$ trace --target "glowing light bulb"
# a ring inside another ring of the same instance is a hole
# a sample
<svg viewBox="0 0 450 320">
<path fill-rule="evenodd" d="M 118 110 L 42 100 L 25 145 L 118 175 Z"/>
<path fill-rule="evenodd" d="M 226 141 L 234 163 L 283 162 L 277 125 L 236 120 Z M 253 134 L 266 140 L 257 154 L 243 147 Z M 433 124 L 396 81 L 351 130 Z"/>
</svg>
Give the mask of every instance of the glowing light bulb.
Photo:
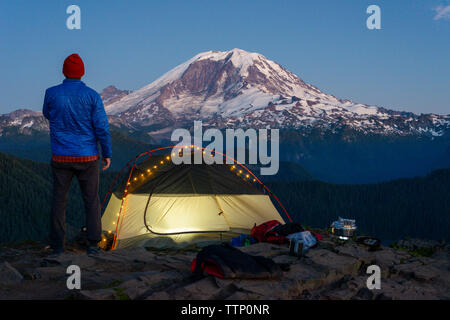
<svg viewBox="0 0 450 320">
<path fill-rule="evenodd" d="M 147 169 L 147 172 L 150 173 L 152 171 L 149 169 Z"/>
<path fill-rule="evenodd" d="M 167 155 L 166 160 L 170 160 L 170 156 L 168 156 Z"/>
<path fill-rule="evenodd" d="M 108 230 L 108 234 L 111 234 L 113 232 L 110 230 Z"/>
<path fill-rule="evenodd" d="M 141 177 L 144 177 L 144 174 L 141 174 Z"/>
<path fill-rule="evenodd" d="M 164 164 L 164 161 L 160 161 L 160 164 Z"/>
<path fill-rule="evenodd" d="M 137 178 L 135 176 L 133 180 L 136 181 L 137 181 Z"/>
<path fill-rule="evenodd" d="M 114 225 L 117 223 L 114 221 L 111 223 Z"/>
<path fill-rule="evenodd" d="M 249 178 L 250 177 L 248 173 L 246 176 L 246 178 Z"/>
<path fill-rule="evenodd" d="M 155 165 L 152 167 L 155 169 L 158 167 Z"/>
<path fill-rule="evenodd" d="M 242 172 L 242 170 L 239 170 L 240 175 Z"/>
<path fill-rule="evenodd" d="M 253 179 L 253 182 L 256 182 L 256 179 Z"/>
</svg>

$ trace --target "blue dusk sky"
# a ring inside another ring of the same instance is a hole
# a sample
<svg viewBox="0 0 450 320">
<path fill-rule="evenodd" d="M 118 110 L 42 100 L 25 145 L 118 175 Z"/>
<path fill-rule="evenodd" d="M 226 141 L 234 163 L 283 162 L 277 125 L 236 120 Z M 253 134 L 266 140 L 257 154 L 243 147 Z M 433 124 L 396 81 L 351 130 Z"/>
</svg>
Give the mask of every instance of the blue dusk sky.
<svg viewBox="0 0 450 320">
<path fill-rule="evenodd" d="M 98 91 L 111 84 L 121 89 L 136 90 L 153 81 L 166 72 L 200 52 L 211 50 L 229 50 L 236 48 L 259 53 L 275 61 L 323 91 L 344 99 L 351 99 L 357 102 L 419 113 L 450 114 L 450 0 L 409 1 L 403 0 L 376 1 L 350 0 L 283 1 L 249 0 L 164 0 L 107 0 L 51 0 L 43 1 L 1 0 L 0 5 L 0 65 L 2 75 L 0 79 L 0 114 L 20 108 L 40 110 L 45 89 L 62 81 L 62 63 L 67 55 L 76 52 L 85 60 L 86 75 L 82 80 Z M 369 30 L 366 26 L 366 8 L 373 3 L 381 8 L 381 30 Z M 67 6 L 75 4 L 81 8 L 81 30 L 68 30 L 66 26 Z"/>
</svg>

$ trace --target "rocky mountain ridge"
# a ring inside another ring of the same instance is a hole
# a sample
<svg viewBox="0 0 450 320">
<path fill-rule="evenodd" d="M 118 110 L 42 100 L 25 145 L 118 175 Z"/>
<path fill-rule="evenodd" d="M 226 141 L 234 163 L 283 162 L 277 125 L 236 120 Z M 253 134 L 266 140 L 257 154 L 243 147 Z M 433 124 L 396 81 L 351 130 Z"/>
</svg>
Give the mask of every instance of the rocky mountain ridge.
<svg viewBox="0 0 450 320">
<path fill-rule="evenodd" d="M 340 99 L 328 94 L 309 84 L 277 63 L 257 53 L 252 53 L 239 49 L 234 49 L 229 51 L 210 51 L 201 53 L 171 70 L 150 84 L 106 106 L 107 114 L 115 116 L 116 122 L 129 127 L 132 130 L 143 130 L 158 135 L 161 127 L 191 127 L 193 120 L 202 120 L 208 126 L 223 128 L 241 127 L 246 128 L 273 128 L 297 130 L 306 134 L 313 129 L 335 132 L 344 129 L 350 129 L 367 134 L 442 136 L 450 129 L 450 115 L 423 114 L 419 115 L 409 112 L 401 112 Z"/>
<path fill-rule="evenodd" d="M 209 51 L 201 53 L 174 68 L 153 82 L 136 91 L 120 90 L 111 85 L 103 90 L 101 94 L 111 125 L 132 132 L 142 132 L 158 139 L 168 138 L 173 129 L 181 127 L 191 128 L 194 120 L 202 120 L 206 126 L 220 128 L 276 128 L 296 131 L 303 135 L 307 135 L 314 130 L 335 133 L 345 130 L 352 130 L 358 133 L 399 136 L 441 137 L 448 134 L 450 127 L 450 115 L 422 114 L 390 110 L 386 108 L 357 103 L 350 100 L 336 98 L 305 82 L 299 77 L 275 62 L 258 53 L 253 53 L 238 49 L 227 51 Z M 34 131 L 48 131 L 48 125 L 40 113 L 22 109 L 8 114 L 0 115 L 0 137 L 13 127 L 17 133 L 28 134 Z"/>
<path fill-rule="evenodd" d="M 327 300 L 347 300 L 410 299 L 414 300 L 431 299 L 450 299 L 449 249 L 443 244 L 432 244 L 431 257 L 416 256 L 401 249 L 382 247 L 378 250 L 371 251 L 351 241 L 345 243 L 337 242 L 327 234 L 317 248 L 311 249 L 301 258 L 290 256 L 288 247 L 264 243 L 260 243 L 240 248 L 245 253 L 272 258 L 276 263 L 288 264 L 288 268 L 279 279 L 264 280 L 224 279 L 209 276 L 201 279 L 194 279 L 189 266 L 199 249 L 175 251 L 159 250 L 147 250 L 143 248 L 126 249 L 104 252 L 96 256 L 88 256 L 76 246 L 71 246 L 69 252 L 56 259 L 48 258 L 43 246 L 38 244 L 10 245 L 1 247 L 0 280 L 0 299 L 67 299 L 122 300 L 135 299 L 139 300 L 194 299 L 243 300 L 274 299 Z M 66 286 L 66 269 L 69 264 L 77 264 L 82 270 L 82 290 L 68 290 Z M 381 290 L 369 290 L 366 285 L 368 275 L 365 270 L 374 263 L 381 268 Z"/>
</svg>

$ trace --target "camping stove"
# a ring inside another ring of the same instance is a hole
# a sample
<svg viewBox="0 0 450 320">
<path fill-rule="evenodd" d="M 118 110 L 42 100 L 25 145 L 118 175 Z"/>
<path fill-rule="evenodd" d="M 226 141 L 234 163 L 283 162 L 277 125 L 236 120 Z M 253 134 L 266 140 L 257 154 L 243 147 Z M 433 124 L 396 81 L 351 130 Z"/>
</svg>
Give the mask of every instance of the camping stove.
<svg viewBox="0 0 450 320">
<path fill-rule="evenodd" d="M 332 234 L 336 236 L 340 239 L 343 240 L 347 240 L 353 236 L 354 232 L 357 228 L 356 225 L 356 221 L 351 219 L 346 219 L 339 217 L 339 219 L 331 224 L 332 232 Z"/>
</svg>

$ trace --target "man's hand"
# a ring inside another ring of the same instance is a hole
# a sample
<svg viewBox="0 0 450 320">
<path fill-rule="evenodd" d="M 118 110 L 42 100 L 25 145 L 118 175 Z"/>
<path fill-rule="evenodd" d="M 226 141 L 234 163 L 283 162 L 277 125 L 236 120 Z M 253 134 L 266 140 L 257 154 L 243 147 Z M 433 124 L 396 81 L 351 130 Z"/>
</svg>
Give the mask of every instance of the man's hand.
<svg viewBox="0 0 450 320">
<path fill-rule="evenodd" d="M 103 158 L 102 160 L 103 166 L 102 171 L 103 171 L 107 170 L 110 166 L 111 162 L 111 158 Z"/>
</svg>

